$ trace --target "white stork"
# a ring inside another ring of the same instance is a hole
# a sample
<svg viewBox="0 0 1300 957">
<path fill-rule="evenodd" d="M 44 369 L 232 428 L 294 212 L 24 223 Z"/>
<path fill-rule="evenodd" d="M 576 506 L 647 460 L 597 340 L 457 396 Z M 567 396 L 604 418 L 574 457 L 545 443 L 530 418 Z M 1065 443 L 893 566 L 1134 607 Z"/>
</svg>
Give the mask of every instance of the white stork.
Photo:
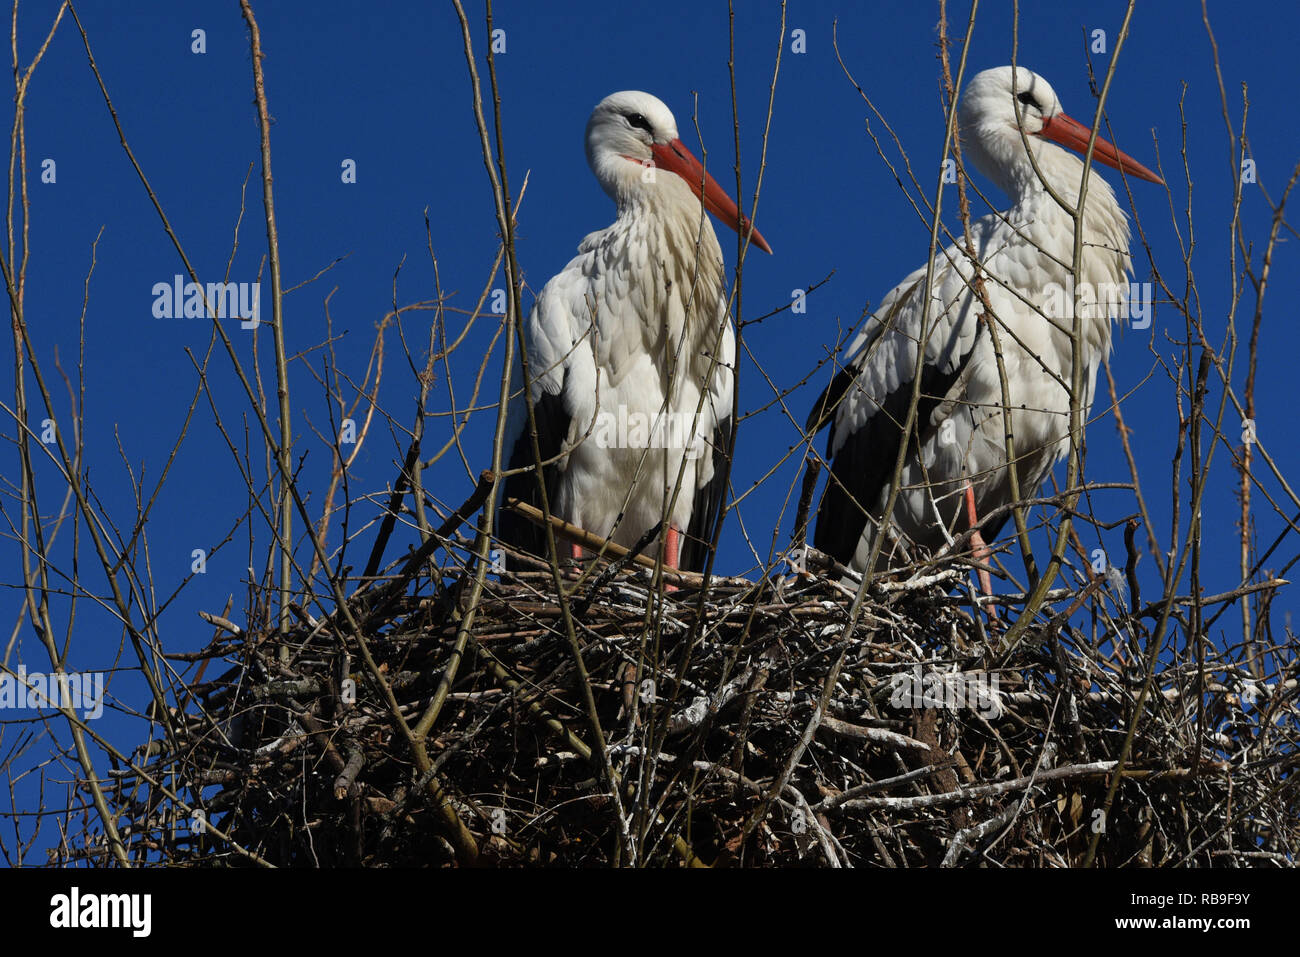
<svg viewBox="0 0 1300 957">
<path fill-rule="evenodd" d="M 856 571 L 864 571 L 881 526 L 911 398 L 926 296 L 930 306 L 917 412 L 888 533 L 876 567 L 896 567 L 906 556 L 901 537 L 932 551 L 946 544 L 947 535 L 973 527 L 978 516 L 1012 501 L 1006 455 L 1001 382 L 990 334 L 979 318 L 983 306 L 968 284 L 974 271 L 962 242 L 937 255 L 927 291 L 923 265 L 888 293 L 849 348 L 843 368 L 814 407 L 807 426 L 810 435 L 831 420 L 828 447 L 831 475 L 819 509 L 814 545 Z M 1084 169 L 1081 159 L 1054 144 L 1085 152 L 1091 130 L 1067 116 L 1048 82 L 1026 68 L 1001 67 L 978 73 L 966 87 L 959 114 L 963 155 L 1012 198 L 1011 208 L 971 222 L 971 234 L 997 330 L 1008 382 L 1014 449 L 1022 497 L 1031 497 L 1069 448 L 1071 363 L 1073 220 L 1044 187 L 1044 181 L 1067 203 L 1076 206 Z M 1079 282 L 1085 417 L 1092 401 L 1098 364 L 1111 345 L 1111 313 L 1126 308 L 1130 268 L 1128 220 L 1109 184 L 1090 169 L 1082 226 L 1082 257 Z M 1162 184 L 1158 176 L 1098 136 L 1092 159 L 1137 178 Z M 989 553 L 978 528 L 971 541 L 977 561 Z M 991 540 L 1009 513 L 1002 513 L 981 530 Z M 989 594 L 987 572 L 980 582 Z"/>
<path fill-rule="evenodd" d="M 738 231 L 751 229 L 746 218 L 680 140 L 673 114 L 661 100 L 645 92 L 625 91 L 606 96 L 593 110 L 585 132 L 586 158 L 599 183 L 618 206 L 614 224 L 584 237 L 577 256 L 539 292 L 524 331 L 536 435 L 550 514 L 627 547 L 663 522 L 664 561 L 669 568 L 702 569 L 723 494 L 721 470 L 733 399 L 734 336 L 728 313 L 723 257 L 705 209 Z M 528 421 L 521 364 L 515 362 L 505 440 L 510 470 L 537 463 Z M 507 509 L 499 523 L 502 541 L 543 557 L 547 555 L 545 532 Z M 541 508 L 536 471 L 509 476 L 502 493 Z M 753 229 L 752 243 L 770 254 L 768 243 Z M 681 488 L 666 514 L 680 470 Z M 658 555 L 658 541 L 645 554 Z"/>
</svg>

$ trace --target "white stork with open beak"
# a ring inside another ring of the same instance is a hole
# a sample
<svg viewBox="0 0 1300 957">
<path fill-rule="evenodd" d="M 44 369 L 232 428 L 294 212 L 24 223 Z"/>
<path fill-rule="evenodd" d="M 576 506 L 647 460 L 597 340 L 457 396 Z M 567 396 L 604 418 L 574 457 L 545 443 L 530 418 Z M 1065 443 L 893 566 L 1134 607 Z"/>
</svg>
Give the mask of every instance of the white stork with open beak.
<svg viewBox="0 0 1300 957">
<path fill-rule="evenodd" d="M 576 257 L 540 291 L 524 330 L 538 451 L 550 514 L 629 548 L 663 522 L 664 563 L 669 567 L 701 570 L 724 494 L 721 475 L 733 399 L 734 336 L 729 316 L 722 253 L 705 209 L 737 231 L 751 230 L 746 218 L 680 140 L 674 116 L 662 101 L 642 91 L 610 94 L 594 108 L 585 130 L 586 158 L 599 183 L 618 206 L 614 224 L 585 237 Z M 505 444 L 510 470 L 537 463 L 528 421 L 521 363 L 515 362 Z M 545 530 L 506 509 L 499 524 L 502 541 L 546 558 Z M 535 469 L 508 477 L 502 494 L 542 508 Z M 768 243 L 754 229 L 751 243 L 770 254 Z M 658 555 L 658 541 L 644 553 Z"/>
<path fill-rule="evenodd" d="M 856 571 L 864 571 L 882 523 L 913 389 L 926 298 L 930 306 L 917 412 L 890 525 L 876 567 L 896 567 L 907 558 L 901 538 L 932 551 L 975 524 L 978 516 L 1012 502 L 1007 464 L 1001 382 L 990 333 L 979 317 L 984 308 L 969 284 L 973 266 L 961 242 L 936 256 L 930 289 L 924 289 L 925 266 L 912 273 L 885 297 L 846 353 L 846 364 L 814 407 L 807 426 L 810 435 L 831 421 L 828 445 L 831 474 L 817 517 L 814 545 Z M 1055 144 L 1085 152 L 1091 130 L 1066 115 L 1048 81 L 1024 68 L 1001 67 L 978 73 L 967 86 L 959 112 L 963 156 L 1011 197 L 1011 208 L 971 222 L 971 235 L 1000 342 L 1009 390 L 1010 425 L 1022 498 L 1032 497 L 1054 466 L 1068 452 L 1074 292 L 1081 302 L 1084 395 L 1081 404 L 1086 419 L 1100 359 L 1110 349 L 1112 312 L 1126 313 L 1130 263 L 1128 221 L 1109 184 L 1090 169 L 1082 226 L 1082 258 L 1077 291 L 1072 276 L 1074 221 L 1044 187 L 1044 181 L 1066 202 L 1076 207 L 1083 174 L 1083 160 Z M 1098 136 L 1092 159 L 1137 178 L 1162 184 L 1158 176 Z M 1010 513 L 1005 512 L 987 522 L 982 534 L 992 540 Z M 972 538 L 976 560 L 983 561 L 988 551 L 978 530 Z M 980 581 L 989 593 L 987 572 Z"/>
</svg>

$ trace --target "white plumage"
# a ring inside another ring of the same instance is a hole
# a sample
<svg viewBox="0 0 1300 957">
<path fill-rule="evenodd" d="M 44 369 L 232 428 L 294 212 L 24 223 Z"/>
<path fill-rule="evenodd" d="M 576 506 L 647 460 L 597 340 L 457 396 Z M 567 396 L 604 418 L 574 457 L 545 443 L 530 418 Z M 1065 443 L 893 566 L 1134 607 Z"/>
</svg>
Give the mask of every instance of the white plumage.
<svg viewBox="0 0 1300 957">
<path fill-rule="evenodd" d="M 1065 115 L 1048 81 L 1024 68 L 1001 67 L 974 76 L 959 107 L 963 156 L 1010 196 L 1011 208 L 970 223 L 972 239 L 999 336 L 1009 388 L 1011 425 L 1022 497 L 1031 497 L 1068 448 L 1071 363 L 1073 219 L 1045 189 L 1025 150 L 1026 142 L 1046 182 L 1068 204 L 1076 206 L 1084 163 L 1049 140 L 1084 151 L 1089 131 Z M 920 400 L 889 535 L 882 545 L 879 565 L 890 565 L 900 532 L 912 542 L 933 550 L 945 544 L 946 534 L 969 527 L 963 496 L 968 483 L 979 515 L 1011 501 L 1004 433 L 1002 390 L 991 336 L 978 317 L 983 307 L 968 283 L 974 271 L 962 243 L 943 250 L 934 263 Z M 856 570 L 864 570 L 880 526 L 911 397 L 926 294 L 922 266 L 891 291 L 850 346 L 845 367 L 815 406 L 809 422 L 810 433 L 832 419 L 827 451 L 833 472 L 819 510 L 814 544 Z M 1083 224 L 1083 246 L 1078 292 L 1081 302 L 1085 412 L 1091 406 L 1098 364 L 1110 346 L 1112 314 L 1126 307 L 1130 269 L 1128 221 L 1109 184 L 1090 170 Z M 1155 183 L 1161 179 L 1098 136 L 1093 159 Z M 1005 514 L 983 529 L 991 539 L 1006 518 Z M 1017 124 L 1016 103 L 1020 106 L 1024 136 Z"/>
<path fill-rule="evenodd" d="M 524 330 L 537 435 L 550 514 L 629 547 L 664 519 L 665 560 L 671 565 L 699 569 L 721 499 L 720 457 L 733 404 L 734 337 L 726 305 L 726 283 L 721 251 L 705 208 L 738 230 L 749 226 L 734 204 L 681 143 L 673 115 L 661 101 L 645 92 L 627 91 L 609 96 L 594 109 L 586 129 L 586 158 L 601 185 L 618 206 L 614 224 L 583 239 L 576 257 L 540 291 Z M 536 462 L 525 402 L 523 370 L 515 363 L 505 445 L 511 470 Z M 502 517 L 501 537 L 510 544 L 546 556 L 544 532 L 507 511 Z M 508 478 L 503 494 L 542 507 L 534 470 Z M 754 245 L 771 252 L 759 233 L 751 232 Z M 681 491 L 668 506 L 681 467 Z"/>
</svg>

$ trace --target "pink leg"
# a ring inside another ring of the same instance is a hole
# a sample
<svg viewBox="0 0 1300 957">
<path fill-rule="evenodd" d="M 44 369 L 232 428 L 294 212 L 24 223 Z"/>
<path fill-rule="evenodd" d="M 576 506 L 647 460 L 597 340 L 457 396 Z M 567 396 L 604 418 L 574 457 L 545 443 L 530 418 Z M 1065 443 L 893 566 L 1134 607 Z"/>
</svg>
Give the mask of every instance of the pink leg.
<svg viewBox="0 0 1300 957">
<path fill-rule="evenodd" d="M 576 579 L 582 577 L 582 566 L 584 551 L 582 547 L 571 542 L 562 545 L 557 541 L 557 550 L 560 556 L 564 576 L 571 579 Z M 564 562 L 563 556 L 567 552 L 570 562 Z"/>
<path fill-rule="evenodd" d="M 665 564 L 676 571 L 680 566 L 680 532 L 676 527 L 670 525 L 665 536 L 666 542 Z"/>
<path fill-rule="evenodd" d="M 972 486 L 968 482 L 965 489 L 965 499 L 969 526 L 975 530 L 972 536 L 973 558 L 982 565 L 988 563 L 991 553 L 981 534 L 977 528 L 978 520 Z M 991 579 L 988 571 L 981 567 L 977 573 L 983 593 L 987 596 L 992 597 Z M 992 619 L 997 617 L 995 607 L 989 606 L 989 614 Z"/>
<path fill-rule="evenodd" d="M 680 569 L 680 532 L 675 526 L 669 525 L 665 538 L 665 550 L 664 563 L 666 567 L 676 570 Z M 670 584 L 665 584 L 665 591 L 676 591 L 677 587 Z"/>
</svg>

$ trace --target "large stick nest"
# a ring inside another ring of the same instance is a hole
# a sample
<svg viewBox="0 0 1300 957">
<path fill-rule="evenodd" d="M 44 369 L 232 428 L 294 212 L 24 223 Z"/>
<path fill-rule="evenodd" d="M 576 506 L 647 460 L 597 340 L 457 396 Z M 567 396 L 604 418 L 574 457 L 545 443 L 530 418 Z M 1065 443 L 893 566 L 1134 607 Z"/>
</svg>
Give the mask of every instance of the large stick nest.
<svg viewBox="0 0 1300 957">
<path fill-rule="evenodd" d="M 1207 647 L 1202 681 L 1180 644 L 1149 654 L 1151 612 L 1101 622 L 1096 645 L 1062 614 L 1034 625 L 1008 651 L 1003 623 L 1016 618 L 1019 600 L 1002 599 L 999 623 L 972 613 L 966 567 L 956 563 L 870 583 L 852 626 L 855 593 L 811 551 L 808 567 L 759 581 L 715 578 L 704 594 L 692 578 L 670 591 L 645 568 L 563 578 L 570 631 L 551 570 L 487 575 L 478 597 L 465 566 L 429 569 L 399 592 L 363 589 L 348 604 L 366 639 L 364 650 L 339 612 L 320 622 L 304 614 L 292 633 L 225 636 L 206 652 L 233 665 L 215 680 L 194 680 L 188 706 L 175 713 L 177 740 L 154 740 L 149 762 L 239 846 L 277 865 L 533 865 L 688 864 L 908 866 L 1078 866 L 1088 861 L 1107 866 L 1294 864 L 1300 827 L 1294 784 L 1297 703 L 1296 660 L 1262 682 L 1228 652 Z M 224 840 L 167 826 L 174 807 L 128 773 L 118 779 L 117 798 L 137 830 L 157 831 L 159 852 L 171 863 L 245 863 Z M 437 713 L 420 749 L 411 742 L 436 700 Z M 598 720 L 609 764 L 594 750 Z"/>
</svg>

